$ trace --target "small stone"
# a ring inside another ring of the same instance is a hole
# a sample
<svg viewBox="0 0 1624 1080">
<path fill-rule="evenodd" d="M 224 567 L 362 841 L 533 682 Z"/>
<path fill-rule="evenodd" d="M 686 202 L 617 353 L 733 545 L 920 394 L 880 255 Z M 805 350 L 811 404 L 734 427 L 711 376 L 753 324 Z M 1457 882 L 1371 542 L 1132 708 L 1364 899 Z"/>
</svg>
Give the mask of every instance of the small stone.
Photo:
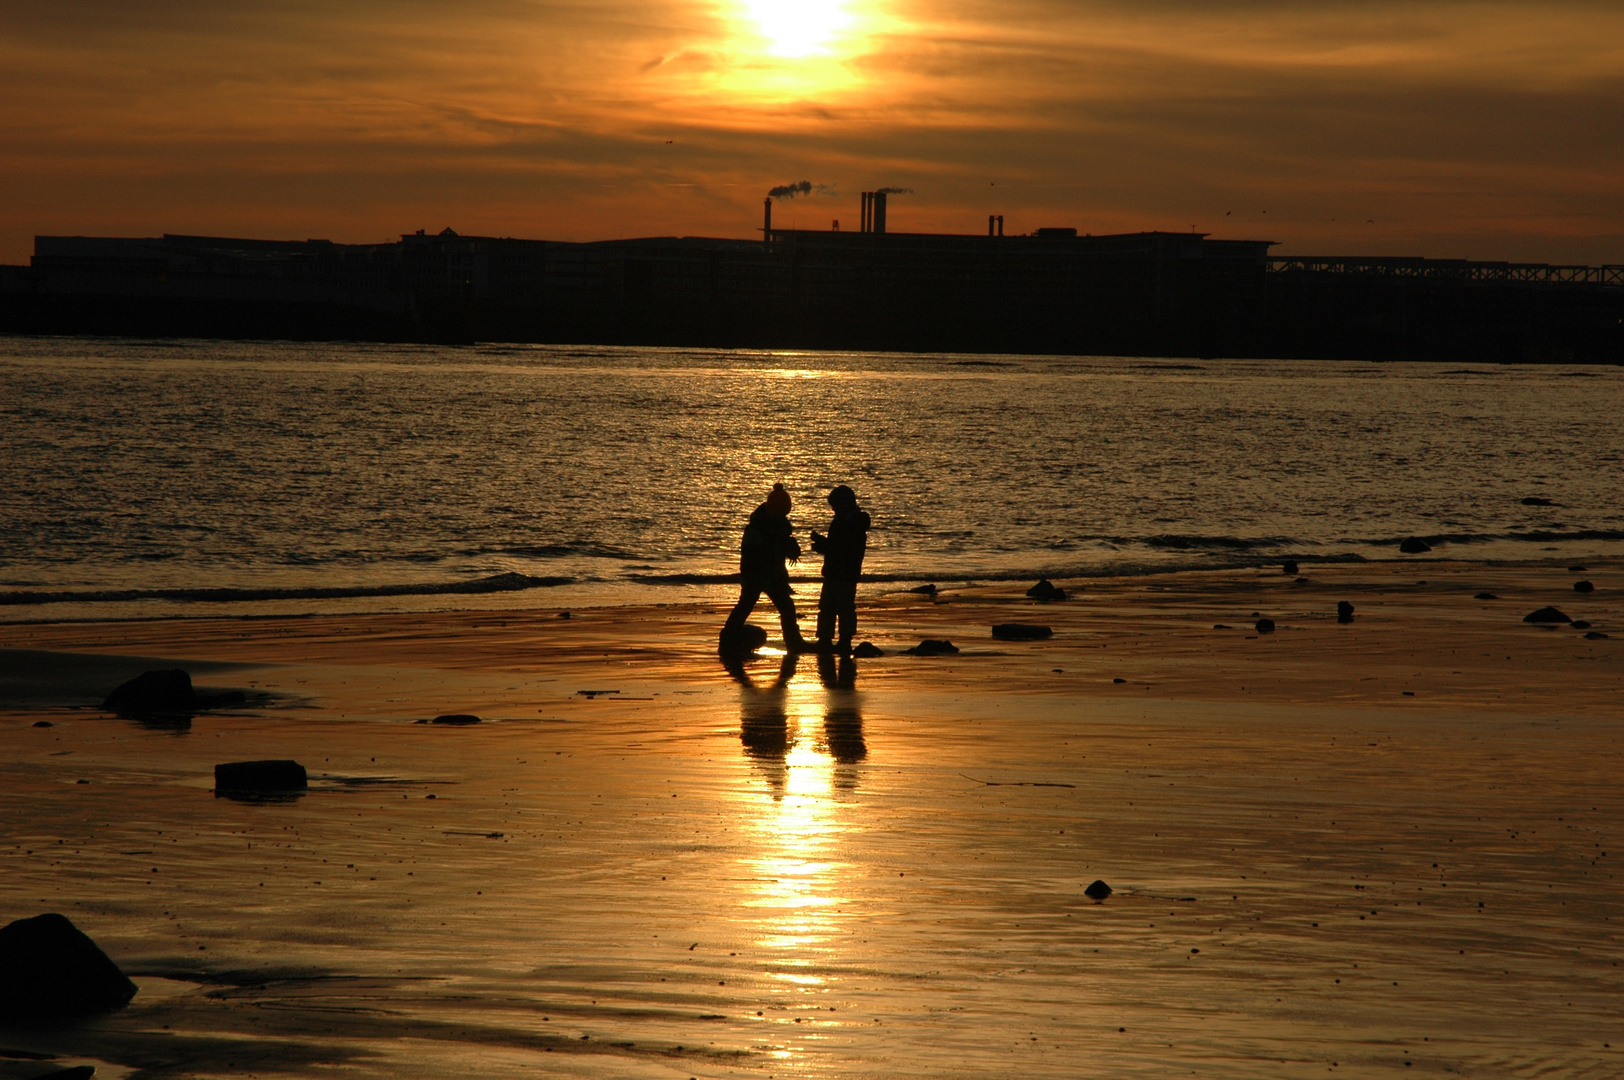
<svg viewBox="0 0 1624 1080">
<path fill-rule="evenodd" d="M 1283 563 L 1283 573 L 1287 576 L 1295 576 L 1298 572 L 1298 563 L 1292 560 L 1288 560 Z"/>
<path fill-rule="evenodd" d="M 62 914 L 50 913 L 12 922 L 0 930 L 0 1023 L 16 1019 L 49 1019 L 84 1015 L 122 1007 L 135 995 L 137 988 L 99 947 Z"/>
<path fill-rule="evenodd" d="M 865 641 L 856 646 L 853 652 L 853 657 L 866 658 L 880 657 L 885 655 L 883 651 L 871 642 Z"/>
<path fill-rule="evenodd" d="M 1586 620 L 1573 620 L 1569 625 L 1574 629 L 1585 630 L 1591 628 L 1592 624 Z"/>
<path fill-rule="evenodd" d="M 1575 592 L 1585 594 L 1593 592 L 1595 587 L 1591 581 L 1587 580 L 1581 580 L 1574 583 L 1573 588 Z"/>
<path fill-rule="evenodd" d="M 1607 633 L 1598 631 L 1589 631 L 1584 636 L 1586 640 L 1599 640 L 1606 639 L 1610 636 Z"/>
<path fill-rule="evenodd" d="M 309 786 L 305 767 L 290 759 L 272 759 L 218 764 L 214 770 L 216 791 L 244 791 L 253 792 L 305 790 Z"/>
<path fill-rule="evenodd" d="M 1006 623 L 992 625 L 992 637 L 1002 640 L 1037 640 L 1051 637 L 1053 632 L 1050 627 L 1041 625 L 1020 623 Z"/>
<path fill-rule="evenodd" d="M 102 708 L 126 716 L 191 713 L 198 710 L 199 702 L 188 673 L 180 668 L 145 672 L 115 688 L 102 703 Z"/>
<path fill-rule="evenodd" d="M 430 724 L 460 726 L 478 724 L 482 722 L 482 718 L 473 714 L 443 714 L 432 718 Z"/>
<path fill-rule="evenodd" d="M 1575 566 L 1570 566 L 1567 568 L 1568 572 L 1573 572 L 1578 573 L 1587 571 L 1588 567 L 1580 565 Z"/>
<path fill-rule="evenodd" d="M 938 586 L 932 583 L 911 588 L 907 590 L 909 593 L 922 595 L 933 596 L 938 592 Z"/>
<path fill-rule="evenodd" d="M 558 618 L 567 620 L 572 618 L 572 612 L 565 610 L 558 613 Z"/>
<path fill-rule="evenodd" d="M 944 639 L 924 639 L 916 646 L 903 652 L 910 655 L 927 656 L 957 654 L 960 650 L 949 641 Z"/>
<path fill-rule="evenodd" d="M 1126 683 L 1126 679 L 1118 677 L 1112 679 L 1113 684 L 1122 684 Z"/>
<path fill-rule="evenodd" d="M 1411 536 L 1400 542 L 1399 549 L 1402 553 L 1411 554 L 1416 554 L 1428 552 L 1432 550 L 1431 546 L 1424 541 L 1417 537 Z"/>
<path fill-rule="evenodd" d="M 1491 592 L 1480 592 L 1473 595 L 1475 600 L 1496 600 L 1500 598 Z"/>
<path fill-rule="evenodd" d="M 1065 591 L 1053 585 L 1046 577 L 1025 592 L 1027 596 L 1041 602 L 1061 601 L 1066 599 Z"/>
<path fill-rule="evenodd" d="M 1536 624 L 1562 624 L 1571 622 L 1570 617 L 1555 607 L 1548 606 L 1537 610 L 1525 616 L 1522 622 Z"/>
<path fill-rule="evenodd" d="M 724 656 L 733 657 L 747 657 L 766 644 L 768 637 L 766 630 L 753 624 L 746 624 L 736 628 L 724 627 L 719 638 L 719 653 Z"/>
<path fill-rule="evenodd" d="M 1258 619 L 1255 624 L 1255 630 L 1261 634 L 1273 633 L 1275 629 L 1275 622 L 1270 618 L 1264 617 Z"/>
<path fill-rule="evenodd" d="M 44 720 L 40 720 L 35 722 L 32 726 L 36 728 L 47 728 L 55 726 L 53 722 Z"/>
<path fill-rule="evenodd" d="M 1354 621 L 1354 605 L 1347 601 L 1339 601 L 1337 605 L 1337 620 L 1339 624 L 1348 624 Z"/>
<path fill-rule="evenodd" d="M 1112 894 L 1114 889 L 1102 880 L 1096 879 L 1084 889 L 1084 894 L 1097 903 L 1102 902 Z"/>
<path fill-rule="evenodd" d="M 1549 506 L 1553 505 L 1552 500 L 1544 497 L 1530 496 L 1520 500 L 1522 505 L 1529 506 Z"/>
</svg>

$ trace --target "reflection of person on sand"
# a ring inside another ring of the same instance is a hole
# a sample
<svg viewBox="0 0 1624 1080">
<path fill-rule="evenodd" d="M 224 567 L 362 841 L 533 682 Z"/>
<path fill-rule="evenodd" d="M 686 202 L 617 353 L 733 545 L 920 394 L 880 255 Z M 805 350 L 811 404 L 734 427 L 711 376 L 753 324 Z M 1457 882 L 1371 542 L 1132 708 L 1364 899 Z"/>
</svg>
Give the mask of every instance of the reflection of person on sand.
<svg viewBox="0 0 1624 1080">
<path fill-rule="evenodd" d="M 825 556 L 822 572 L 823 583 L 820 595 L 817 635 L 820 650 L 827 650 L 835 633 L 837 620 L 839 633 L 838 648 L 841 653 L 849 653 L 856 626 L 855 593 L 866 549 L 866 534 L 870 527 L 870 516 L 860 509 L 854 491 L 846 485 L 839 485 L 830 492 L 827 499 L 834 512 L 827 537 L 813 530 L 811 537 L 813 550 Z"/>
<path fill-rule="evenodd" d="M 775 484 L 767 499 L 752 513 L 743 535 L 740 564 L 741 594 L 722 631 L 721 642 L 723 651 L 754 651 L 748 645 L 759 644 L 759 639 L 751 643 L 745 634 L 747 620 L 763 592 L 771 599 L 779 613 L 785 648 L 793 652 L 806 649 L 806 644 L 799 629 L 785 561 L 799 562 L 801 551 L 788 518 L 792 500 L 781 484 Z"/>
<path fill-rule="evenodd" d="M 834 656 L 825 653 L 818 656 L 818 669 L 822 685 L 829 693 L 823 728 L 824 743 L 830 755 L 839 766 L 853 766 L 867 757 L 867 750 L 855 687 L 857 663 L 849 656 L 841 656 L 837 662 Z M 846 767 L 837 771 L 835 781 L 837 787 L 849 789 L 856 787 L 856 771 Z"/>
<path fill-rule="evenodd" d="M 776 798 L 782 796 L 786 781 L 787 766 L 784 759 L 793 741 L 785 703 L 787 687 L 796 672 L 797 655 L 792 652 L 783 657 L 776 680 L 766 688 L 758 687 L 745 670 L 741 657 L 724 658 L 724 666 L 742 688 L 740 735 L 745 754 L 761 767 Z"/>
</svg>

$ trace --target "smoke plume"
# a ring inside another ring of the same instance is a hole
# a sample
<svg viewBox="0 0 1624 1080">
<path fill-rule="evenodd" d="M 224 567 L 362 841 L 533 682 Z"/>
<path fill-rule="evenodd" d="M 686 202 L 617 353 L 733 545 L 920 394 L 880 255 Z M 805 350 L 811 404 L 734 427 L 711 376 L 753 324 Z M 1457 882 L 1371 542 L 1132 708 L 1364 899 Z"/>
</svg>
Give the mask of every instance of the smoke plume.
<svg viewBox="0 0 1624 1080">
<path fill-rule="evenodd" d="M 806 195 L 812 193 L 814 185 L 809 181 L 803 179 L 802 181 L 785 185 L 774 187 L 767 193 L 769 197 L 778 198 L 793 198 L 798 195 Z"/>
<path fill-rule="evenodd" d="M 876 194 L 910 194 L 914 193 L 912 188 L 896 187 L 885 187 L 877 189 Z"/>
</svg>

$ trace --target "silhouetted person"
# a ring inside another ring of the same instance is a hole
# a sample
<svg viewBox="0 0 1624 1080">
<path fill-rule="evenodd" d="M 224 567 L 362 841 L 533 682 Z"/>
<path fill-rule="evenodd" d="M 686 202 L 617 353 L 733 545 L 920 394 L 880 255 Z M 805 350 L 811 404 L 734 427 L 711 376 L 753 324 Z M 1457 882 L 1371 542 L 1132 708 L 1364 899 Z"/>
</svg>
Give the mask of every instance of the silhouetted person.
<svg viewBox="0 0 1624 1080">
<path fill-rule="evenodd" d="M 753 511 L 743 534 L 740 565 L 741 594 L 722 631 L 723 649 L 738 637 L 763 592 L 771 599 L 779 614 L 785 648 L 793 652 L 806 650 L 807 645 L 799 630 L 786 562 L 799 562 L 801 551 L 788 518 L 792 500 L 781 484 L 775 484 L 767 499 Z"/>
<path fill-rule="evenodd" d="M 854 491 L 846 485 L 838 485 L 826 497 L 834 512 L 827 537 L 813 530 L 811 536 L 813 550 L 824 555 L 817 632 L 819 649 L 829 649 L 838 622 L 838 650 L 843 653 L 849 652 L 856 627 L 855 593 L 866 549 L 866 536 L 871 524 L 869 515 L 860 509 Z"/>
</svg>

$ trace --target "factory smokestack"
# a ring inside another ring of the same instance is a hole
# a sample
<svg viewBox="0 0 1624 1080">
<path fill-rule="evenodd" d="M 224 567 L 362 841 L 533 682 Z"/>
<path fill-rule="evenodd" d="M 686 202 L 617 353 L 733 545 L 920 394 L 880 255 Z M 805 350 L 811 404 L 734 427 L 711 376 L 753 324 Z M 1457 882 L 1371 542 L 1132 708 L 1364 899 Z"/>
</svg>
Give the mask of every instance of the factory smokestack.
<svg viewBox="0 0 1624 1080">
<path fill-rule="evenodd" d="M 871 212 L 872 222 L 871 231 L 877 234 L 884 234 L 886 230 L 887 189 L 882 189 L 872 193 L 872 208 Z"/>
<path fill-rule="evenodd" d="M 771 196 L 764 198 L 764 219 L 763 234 L 764 244 L 770 244 L 771 239 L 772 221 L 772 211 L 773 201 Z"/>
</svg>

